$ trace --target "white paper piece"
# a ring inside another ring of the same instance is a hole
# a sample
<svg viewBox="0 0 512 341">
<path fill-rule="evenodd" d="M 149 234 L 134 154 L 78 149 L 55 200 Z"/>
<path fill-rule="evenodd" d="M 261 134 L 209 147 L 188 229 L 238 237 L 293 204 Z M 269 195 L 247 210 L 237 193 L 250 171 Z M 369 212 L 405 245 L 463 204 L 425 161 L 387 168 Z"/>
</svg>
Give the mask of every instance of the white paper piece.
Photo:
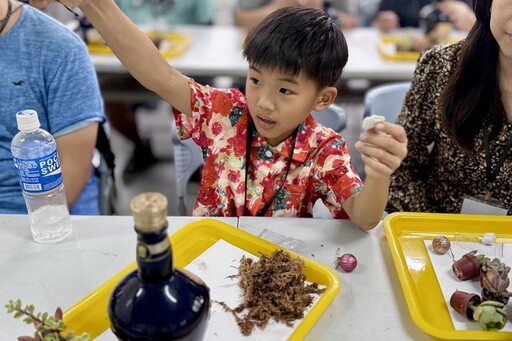
<svg viewBox="0 0 512 341">
<path fill-rule="evenodd" d="M 453 309 L 450 305 L 450 297 L 456 290 L 474 293 L 480 295 L 481 289 L 478 277 L 470 280 L 462 281 L 455 276 L 452 270 L 452 260 L 448 253 L 441 255 L 434 252 L 432 246 L 432 240 L 425 240 L 425 245 L 428 251 L 429 256 L 444 296 L 447 307 L 450 313 L 455 330 L 482 330 L 476 321 L 469 321 Z M 485 254 L 488 258 L 498 258 L 507 264 L 512 265 L 512 245 L 508 244 L 499 244 L 487 245 L 477 242 L 451 242 L 451 249 L 454 255 L 455 260 L 460 259 L 464 254 L 477 249 L 477 253 Z M 512 331 L 512 322 L 509 321 L 501 331 Z M 509 304 L 505 307 L 510 317 L 512 315 L 512 310 Z"/>
<path fill-rule="evenodd" d="M 235 308 L 243 301 L 241 288 L 239 287 L 237 278 L 231 279 L 227 277 L 237 274 L 242 256 L 254 259 L 258 259 L 255 256 L 223 240 L 220 240 L 213 245 L 185 267 L 185 268 L 199 277 L 209 286 L 211 300 L 225 302 L 230 308 Z M 220 305 L 212 302 L 209 321 L 204 340 L 213 340 L 274 341 L 280 341 L 288 339 L 294 330 L 302 320 L 296 320 L 293 327 L 288 327 L 284 324 L 275 322 L 271 320 L 266 328 L 262 330 L 256 327 L 250 336 L 243 336 L 232 314 L 224 311 Z M 107 330 L 94 340 L 105 341 L 117 340 L 111 331 Z M 319 299 L 320 295 L 313 295 L 313 303 L 305 312 L 305 317 Z"/>
</svg>

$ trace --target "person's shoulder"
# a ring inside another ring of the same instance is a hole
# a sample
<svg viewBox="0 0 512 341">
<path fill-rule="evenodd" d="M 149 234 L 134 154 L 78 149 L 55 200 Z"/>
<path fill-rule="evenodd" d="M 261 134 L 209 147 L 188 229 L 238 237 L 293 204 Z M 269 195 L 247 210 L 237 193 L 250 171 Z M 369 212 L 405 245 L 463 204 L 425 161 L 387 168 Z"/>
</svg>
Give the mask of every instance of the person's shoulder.
<svg viewBox="0 0 512 341">
<path fill-rule="evenodd" d="M 448 44 L 440 44 L 433 47 L 424 51 L 419 58 L 418 63 L 445 63 L 448 61 L 453 61 L 457 59 L 464 44 L 466 40 L 462 40 L 456 43 Z"/>
<path fill-rule="evenodd" d="M 30 30 L 32 35 L 45 44 L 52 44 L 51 46 L 58 48 L 85 46 L 84 42 L 76 34 L 61 23 L 37 9 L 27 5 L 23 7 L 24 13 L 24 17 L 21 19 L 28 21 L 23 25 Z"/>
</svg>

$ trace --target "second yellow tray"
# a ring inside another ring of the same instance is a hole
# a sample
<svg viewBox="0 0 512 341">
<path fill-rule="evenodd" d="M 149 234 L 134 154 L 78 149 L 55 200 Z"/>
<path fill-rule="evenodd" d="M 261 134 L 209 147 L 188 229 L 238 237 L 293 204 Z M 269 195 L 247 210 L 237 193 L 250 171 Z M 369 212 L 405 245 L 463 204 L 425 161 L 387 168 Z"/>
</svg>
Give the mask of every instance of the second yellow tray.
<svg viewBox="0 0 512 341">
<path fill-rule="evenodd" d="M 434 337 L 445 340 L 512 340 L 512 332 L 501 332 L 470 330 L 455 330 L 444 298 L 427 250 L 425 246 L 425 240 L 431 240 L 439 235 L 443 235 L 452 240 L 463 238 L 470 240 L 475 240 L 490 231 L 496 235 L 497 240 L 512 240 L 512 217 L 500 216 L 421 213 L 394 213 L 389 215 L 384 219 L 383 224 L 387 239 L 405 298 L 413 320 L 419 328 Z"/>
<path fill-rule="evenodd" d="M 160 51 L 163 57 L 167 59 L 179 56 L 186 51 L 190 43 L 190 36 L 181 33 L 167 32 L 150 31 L 146 33 L 149 38 L 153 39 L 157 36 L 161 41 Z M 102 38 L 99 36 L 88 39 L 90 40 L 87 46 L 90 53 L 105 54 L 111 54 L 113 53 L 109 46 L 104 43 Z"/>
<path fill-rule="evenodd" d="M 213 219 L 203 219 L 188 224 L 170 236 L 173 250 L 174 263 L 176 267 L 183 268 L 221 239 L 250 253 L 257 256 L 261 253 L 268 254 L 281 247 L 232 226 Z M 107 306 L 110 295 L 116 284 L 125 276 L 137 267 L 134 262 L 65 312 L 64 318 L 68 331 L 73 331 L 79 335 L 86 332 L 93 338 L 99 336 L 109 328 L 109 322 L 107 312 Z M 304 273 L 307 281 L 317 283 L 327 288 L 301 322 L 295 329 L 288 340 L 302 340 L 338 293 L 340 289 L 340 283 L 338 275 L 331 268 L 306 258 L 287 250 L 292 255 L 303 259 L 305 263 Z"/>
</svg>

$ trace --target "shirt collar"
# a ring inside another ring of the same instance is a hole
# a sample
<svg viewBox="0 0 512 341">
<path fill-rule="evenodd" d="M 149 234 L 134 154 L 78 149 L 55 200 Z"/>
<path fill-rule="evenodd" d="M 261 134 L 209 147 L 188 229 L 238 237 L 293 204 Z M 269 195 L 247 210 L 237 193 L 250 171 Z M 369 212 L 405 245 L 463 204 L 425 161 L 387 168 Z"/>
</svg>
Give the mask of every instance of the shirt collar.
<svg viewBox="0 0 512 341">
<path fill-rule="evenodd" d="M 309 141 L 316 125 L 317 124 L 312 115 L 310 114 L 303 123 L 301 123 L 298 129 L 295 145 L 293 157 L 292 156 L 293 161 L 302 163 L 306 160 L 311 150 L 311 146 Z M 275 147 L 270 146 L 262 136 L 256 133 L 255 142 L 260 146 L 264 146 L 274 152 L 279 154 L 287 159 L 289 155 L 292 144 L 293 135 L 292 135 Z"/>
</svg>

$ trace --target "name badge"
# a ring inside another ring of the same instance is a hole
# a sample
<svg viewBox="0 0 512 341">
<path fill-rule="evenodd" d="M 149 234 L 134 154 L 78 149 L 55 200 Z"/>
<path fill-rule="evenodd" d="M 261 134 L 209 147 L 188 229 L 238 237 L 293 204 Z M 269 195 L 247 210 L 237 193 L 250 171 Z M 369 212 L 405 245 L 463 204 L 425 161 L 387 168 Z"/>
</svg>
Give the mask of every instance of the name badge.
<svg viewBox="0 0 512 341">
<path fill-rule="evenodd" d="M 461 210 L 461 214 L 470 214 L 493 215 L 507 215 L 508 209 L 503 207 L 500 202 L 492 198 L 488 199 L 481 195 L 477 195 L 479 196 L 473 197 L 468 196 L 464 198 Z"/>
</svg>

